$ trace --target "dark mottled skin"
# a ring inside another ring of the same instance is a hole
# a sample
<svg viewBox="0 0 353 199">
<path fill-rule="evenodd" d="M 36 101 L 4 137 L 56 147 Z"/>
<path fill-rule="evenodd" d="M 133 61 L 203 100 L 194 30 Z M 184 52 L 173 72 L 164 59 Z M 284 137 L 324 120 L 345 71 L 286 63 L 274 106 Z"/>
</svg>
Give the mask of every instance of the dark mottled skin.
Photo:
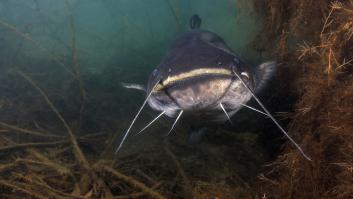
<svg viewBox="0 0 353 199">
<path fill-rule="evenodd" d="M 195 69 L 202 68 L 223 68 L 231 70 L 235 56 L 231 49 L 226 45 L 222 38 L 212 32 L 200 30 L 195 30 L 185 33 L 180 36 L 173 42 L 164 58 L 163 59 L 156 69 L 158 71 L 156 76 L 151 75 L 148 84 L 148 92 L 154 84 L 156 80 L 165 78 L 169 75 L 174 75 Z"/>
</svg>

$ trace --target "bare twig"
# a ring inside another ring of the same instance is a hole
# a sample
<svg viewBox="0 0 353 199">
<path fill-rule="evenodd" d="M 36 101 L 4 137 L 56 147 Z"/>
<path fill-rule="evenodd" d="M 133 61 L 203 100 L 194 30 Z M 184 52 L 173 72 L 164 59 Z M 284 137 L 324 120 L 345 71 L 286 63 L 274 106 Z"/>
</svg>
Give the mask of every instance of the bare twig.
<svg viewBox="0 0 353 199">
<path fill-rule="evenodd" d="M 172 12 L 174 18 L 177 25 L 177 30 L 180 31 L 181 27 L 181 23 L 177 12 L 174 8 L 170 1 L 171 0 L 165 0 L 167 4 L 171 11 L 171 14 Z"/>
<path fill-rule="evenodd" d="M 82 199 L 87 197 L 75 196 L 73 195 L 56 189 L 50 186 L 42 179 L 38 177 L 36 177 L 34 178 L 36 179 L 31 182 L 32 183 L 38 186 L 43 189 L 48 191 L 48 193 L 49 193 L 57 198 L 67 198 L 74 199 L 72 198 L 78 199 Z M 24 180 L 26 180 L 23 176 Z"/>
<path fill-rule="evenodd" d="M 320 38 L 323 39 L 323 34 L 328 26 L 333 22 L 328 20 L 330 19 L 334 9 L 335 9 L 333 4 L 331 7 L 331 9 L 327 17 L 325 17 L 324 25 L 323 26 L 320 34 Z"/>
<path fill-rule="evenodd" d="M 154 184 L 156 183 L 154 179 L 153 179 L 149 176 L 139 169 L 136 169 L 136 173 L 150 182 Z"/>
<path fill-rule="evenodd" d="M 139 198 L 147 194 L 145 193 L 147 192 L 145 192 L 141 191 L 143 192 L 134 193 L 126 195 L 116 196 L 112 198 L 114 199 L 128 199 Z M 162 183 L 160 182 L 158 183 L 151 188 L 151 189 L 155 190 L 153 189 L 156 189 L 162 185 Z"/>
<path fill-rule="evenodd" d="M 56 108 L 53 104 L 49 99 L 45 92 L 40 88 L 37 85 L 30 77 L 22 72 L 19 71 L 18 73 L 25 79 L 40 93 L 47 103 L 52 110 L 57 116 L 63 124 L 66 129 L 68 134 L 69 134 L 71 144 L 73 145 L 74 153 L 79 163 L 88 170 L 89 170 L 90 166 L 87 160 L 79 146 L 76 138 L 74 134 L 69 126 L 63 117 Z"/>
<path fill-rule="evenodd" d="M 17 185 L 13 184 L 10 182 L 4 180 L 0 180 L 0 184 L 7 187 L 12 189 L 14 191 L 19 191 L 28 195 L 32 197 L 41 199 L 45 199 L 48 198 L 44 196 L 29 190 L 27 190 L 24 188 Z"/>
<path fill-rule="evenodd" d="M 77 48 L 76 35 L 76 31 L 73 14 L 72 14 L 69 2 L 66 0 L 65 2 L 67 11 L 69 15 L 70 21 L 71 38 L 72 56 L 72 63 L 74 70 L 75 75 L 78 82 L 80 93 L 81 101 L 79 115 L 79 130 L 82 124 L 83 112 L 84 112 L 86 97 L 86 93 L 83 82 L 81 78 L 80 69 L 77 56 Z"/>
<path fill-rule="evenodd" d="M 1 164 L 0 167 L 0 172 L 5 171 L 15 166 L 17 166 L 18 163 L 16 162 L 10 162 L 12 163 L 5 164 Z"/>
<path fill-rule="evenodd" d="M 73 176 L 73 175 L 69 168 L 67 168 L 67 165 L 65 165 L 61 164 L 56 161 L 50 159 L 41 153 L 36 150 L 32 149 L 29 150 L 29 151 L 34 157 L 40 161 L 39 163 L 42 162 L 42 164 L 52 168 L 56 170 L 59 174 L 63 175 L 67 174 L 65 175 Z"/>
<path fill-rule="evenodd" d="M 48 147 L 57 146 L 63 144 L 69 143 L 69 141 L 64 140 L 64 141 L 46 142 L 39 142 L 31 143 L 15 144 L 7 146 L 1 147 L 0 148 L 0 152 L 5 152 L 13 150 L 26 148 L 37 147 Z"/>
<path fill-rule="evenodd" d="M 56 56 L 47 49 L 34 40 L 32 38 L 29 34 L 26 34 L 17 29 L 16 27 L 9 24 L 1 20 L 0 21 L 0 26 L 1 26 L 9 30 L 14 33 L 18 36 L 24 39 L 32 44 L 37 48 L 42 51 L 45 52 L 56 62 L 68 72 L 69 74 L 74 75 L 65 65 L 64 63 L 59 60 Z"/>
<path fill-rule="evenodd" d="M 25 159 L 19 158 L 14 162 L 21 163 L 30 164 L 39 165 L 52 168 L 56 171 L 62 176 L 63 175 L 67 175 L 72 176 L 72 175 L 69 169 L 65 168 L 66 167 L 61 167 L 57 164 L 52 162 L 53 161 L 48 162 L 35 160 Z"/>
<path fill-rule="evenodd" d="M 25 134 L 36 136 L 44 137 L 59 138 L 64 138 L 64 136 L 60 136 L 47 134 L 41 132 L 25 129 L 18 127 L 14 125 L 12 125 L 2 122 L 0 122 L 0 125 L 12 130 L 24 133 Z"/>
</svg>

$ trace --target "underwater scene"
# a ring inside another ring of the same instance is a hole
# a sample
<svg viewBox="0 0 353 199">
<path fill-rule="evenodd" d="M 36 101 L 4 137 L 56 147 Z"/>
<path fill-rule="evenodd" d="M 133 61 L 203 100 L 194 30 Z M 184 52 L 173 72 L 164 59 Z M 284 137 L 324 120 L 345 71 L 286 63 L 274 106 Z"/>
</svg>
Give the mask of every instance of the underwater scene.
<svg viewBox="0 0 353 199">
<path fill-rule="evenodd" d="M 353 0 L 114 0 L 0 0 L 0 198 L 130 199 L 134 198 L 175 199 L 250 199 L 353 198 Z"/>
</svg>

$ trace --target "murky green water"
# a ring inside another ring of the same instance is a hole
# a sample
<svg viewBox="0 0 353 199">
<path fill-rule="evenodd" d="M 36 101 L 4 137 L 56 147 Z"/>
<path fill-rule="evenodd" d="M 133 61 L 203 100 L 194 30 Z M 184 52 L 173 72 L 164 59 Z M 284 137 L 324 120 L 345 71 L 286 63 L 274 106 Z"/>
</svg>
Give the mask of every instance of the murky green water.
<svg viewBox="0 0 353 199">
<path fill-rule="evenodd" d="M 236 53 L 249 63 L 256 64 L 264 59 L 253 46 L 255 37 L 260 33 L 263 21 L 261 10 L 251 1 L 237 0 L 79 0 L 1 0 L 0 5 L 0 70 L 1 113 L 0 121 L 36 129 L 46 129 L 60 134 L 65 131 L 60 122 L 33 87 L 17 75 L 17 71 L 22 71 L 33 79 L 46 93 L 77 135 L 104 133 L 109 136 L 102 142 L 83 145 L 84 152 L 90 156 L 90 151 L 97 148 L 98 153 L 91 156 L 97 158 L 96 154 L 111 154 L 145 97 L 143 92 L 127 90 L 120 86 L 122 82 L 146 84 L 148 76 L 159 63 L 165 54 L 168 47 L 177 36 L 189 30 L 189 19 L 194 14 L 198 14 L 202 19 L 202 28 L 216 33 L 221 36 Z M 218 183 L 227 181 L 235 173 L 244 178 L 251 178 L 257 175 L 256 171 L 267 161 L 270 156 L 261 142 L 262 132 L 268 125 L 256 114 L 242 111 L 234 117 L 234 125 L 221 125 L 212 133 L 205 136 L 197 146 L 188 143 L 190 121 L 186 121 L 177 126 L 175 133 L 171 137 L 171 147 L 184 165 L 187 173 L 195 182 L 200 180 Z M 163 145 L 164 134 L 173 122 L 165 117 L 142 136 L 129 138 L 121 156 L 136 152 L 142 154 L 149 150 L 159 150 Z M 132 130 L 134 133 L 157 114 L 148 108 Z M 153 152 L 146 156 L 160 163 L 163 156 L 155 157 L 157 153 Z M 17 142 L 23 141 L 19 135 Z"/>
<path fill-rule="evenodd" d="M 258 14 L 251 2 L 243 1 L 220 0 L 216 3 L 212 1 L 196 0 L 191 1 L 185 0 L 154 0 L 150 1 L 136 0 L 106 0 L 98 1 L 90 0 L 86 1 L 82 0 L 61 1 L 49 0 L 18 0 L 14 1 L 2 1 L 0 5 L 0 16 L 2 20 L 15 26 L 22 32 L 30 35 L 37 42 L 59 56 L 70 56 L 71 39 L 70 14 L 73 15 L 76 37 L 78 56 L 82 70 L 93 71 L 99 71 L 108 67 L 119 70 L 138 81 L 145 80 L 145 76 L 158 64 L 167 47 L 177 35 L 189 29 L 189 18 L 194 14 L 198 14 L 203 19 L 202 28 L 215 32 L 224 38 L 229 45 L 241 56 L 251 60 L 258 57 L 255 51 L 249 46 L 261 27 L 262 18 Z M 44 58 L 43 53 L 26 42 L 23 47 L 25 51 L 35 58 Z M 21 43 L 18 38 L 8 35 L 1 37 L 7 41 Z M 1 34 L 13 34 L 3 30 Z M 11 45 L 10 48 L 16 48 L 16 45 Z"/>
</svg>

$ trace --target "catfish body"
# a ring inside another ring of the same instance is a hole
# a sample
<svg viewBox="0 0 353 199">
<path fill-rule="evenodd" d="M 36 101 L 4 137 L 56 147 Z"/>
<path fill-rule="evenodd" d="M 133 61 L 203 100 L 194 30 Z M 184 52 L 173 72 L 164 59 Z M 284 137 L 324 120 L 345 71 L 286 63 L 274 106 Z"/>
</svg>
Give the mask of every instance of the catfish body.
<svg viewBox="0 0 353 199">
<path fill-rule="evenodd" d="M 293 144 L 307 160 L 311 161 L 310 157 L 306 155 L 302 149 L 289 135 L 266 108 L 256 95 L 257 91 L 264 87 L 267 81 L 273 75 L 276 66 L 275 62 L 266 62 L 254 68 L 242 61 L 227 45 L 222 38 L 212 32 L 198 29 L 201 23 L 201 20 L 196 14 L 190 18 L 190 26 L 193 30 L 186 32 L 175 40 L 170 47 L 166 55 L 159 65 L 155 68 L 149 78 L 146 90 L 147 96 L 144 102 L 135 116 L 123 137 L 116 151 L 120 150 L 132 127 L 143 108 L 148 103 L 152 109 L 162 112 L 138 133 L 139 134 L 147 128 L 160 117 L 165 114 L 171 117 L 177 117 L 167 135 L 171 133 L 177 122 L 183 113 L 196 115 L 199 120 L 207 121 L 211 119 L 217 121 L 224 121 L 232 116 L 243 106 L 265 115 L 270 118 L 281 131 Z M 253 97 L 265 112 L 263 112 L 245 104 Z M 144 90 L 142 87 L 131 84 L 124 87 Z M 206 131 L 198 131 L 200 135 Z"/>
<path fill-rule="evenodd" d="M 160 111 L 164 111 L 167 116 L 174 117 L 178 111 L 182 110 L 186 113 L 203 116 L 208 120 L 224 121 L 226 119 L 221 106 L 228 111 L 229 116 L 234 114 L 247 102 L 251 99 L 251 94 L 238 78 L 234 76 L 234 71 L 241 75 L 243 80 L 252 90 L 256 90 L 257 86 L 261 85 L 269 75 L 264 75 L 272 72 L 275 66 L 274 62 L 268 62 L 258 69 L 254 69 L 250 66 L 244 63 L 227 45 L 221 37 L 209 31 L 201 30 L 192 30 L 178 37 L 172 44 L 165 57 L 152 73 L 149 78 L 147 89 L 147 93 L 151 93 L 148 103 L 154 109 Z"/>
</svg>

